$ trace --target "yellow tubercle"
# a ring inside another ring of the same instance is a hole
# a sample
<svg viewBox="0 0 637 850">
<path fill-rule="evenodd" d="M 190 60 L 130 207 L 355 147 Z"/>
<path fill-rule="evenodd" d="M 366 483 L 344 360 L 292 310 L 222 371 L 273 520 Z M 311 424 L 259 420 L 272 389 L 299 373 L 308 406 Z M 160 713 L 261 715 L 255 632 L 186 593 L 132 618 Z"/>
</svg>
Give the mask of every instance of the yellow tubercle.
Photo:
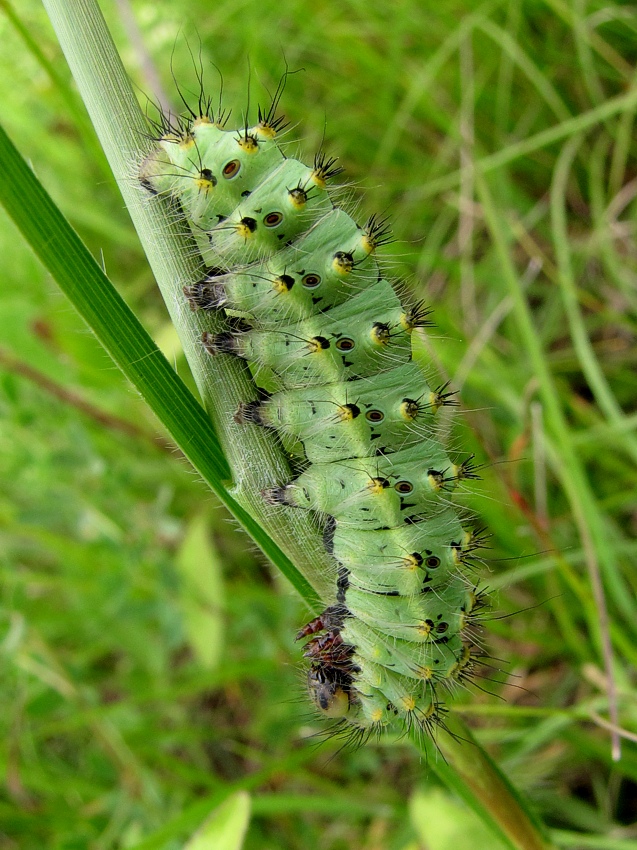
<svg viewBox="0 0 637 850">
<path fill-rule="evenodd" d="M 390 340 L 390 331 L 388 326 L 384 323 L 377 323 L 374 324 L 370 333 L 372 340 L 375 344 L 384 346 L 388 344 Z"/>
<path fill-rule="evenodd" d="M 432 702 L 429 706 L 422 714 L 423 718 L 427 719 L 431 717 L 435 714 L 436 708 L 435 704 Z"/>
<path fill-rule="evenodd" d="M 334 257 L 332 261 L 332 267 L 336 273 L 342 276 L 346 276 L 352 272 L 354 264 L 352 256 L 339 251 Z"/>
<path fill-rule="evenodd" d="M 329 348 L 329 341 L 322 337 L 314 337 L 308 341 L 307 348 L 311 354 L 317 354 Z"/>
<path fill-rule="evenodd" d="M 253 235 L 254 229 L 250 227 L 246 224 L 242 222 L 238 222 L 235 226 L 238 235 L 243 238 L 247 239 Z"/>
<path fill-rule="evenodd" d="M 400 411 L 401 417 L 407 421 L 413 421 L 417 416 L 419 412 L 419 406 L 416 401 L 405 399 L 400 406 Z"/>
<path fill-rule="evenodd" d="M 368 489 L 371 494 L 376 495 L 381 495 L 388 486 L 387 480 L 382 478 L 372 478 L 368 485 Z"/>
<path fill-rule="evenodd" d="M 432 490 L 437 491 L 441 490 L 444 486 L 445 482 L 445 477 L 443 473 L 435 471 L 430 471 L 428 474 L 428 479 Z"/>
<path fill-rule="evenodd" d="M 406 569 L 413 572 L 417 570 L 421 566 L 422 562 L 422 557 L 418 556 L 418 557 L 414 554 L 409 554 L 403 558 L 403 564 Z"/>
<path fill-rule="evenodd" d="M 376 248 L 376 243 L 366 233 L 361 237 L 361 241 L 360 245 L 363 252 L 367 255 L 371 254 Z"/>
<path fill-rule="evenodd" d="M 260 124 L 250 130 L 250 134 L 253 134 L 261 138 L 268 140 L 272 140 L 276 137 L 277 133 L 276 129 L 267 124 Z"/>
<path fill-rule="evenodd" d="M 200 177 L 195 180 L 195 185 L 199 191 L 207 193 L 213 189 L 216 183 L 209 179 Z"/>
<path fill-rule="evenodd" d="M 327 183 L 325 179 L 319 171 L 313 170 L 310 175 L 309 179 L 320 189 L 326 189 Z"/>
<path fill-rule="evenodd" d="M 429 636 L 431 632 L 433 627 L 433 623 L 429 620 L 425 620 L 420 622 L 417 627 L 417 631 L 419 635 L 425 637 Z"/>
<path fill-rule="evenodd" d="M 351 421 L 355 418 L 353 409 L 351 405 L 342 405 L 338 407 L 336 414 L 336 419 L 340 422 Z"/>
<path fill-rule="evenodd" d="M 291 206 L 298 210 L 303 208 L 307 203 L 308 198 L 306 192 L 302 188 L 298 187 L 288 191 L 288 198 Z"/>
<path fill-rule="evenodd" d="M 407 696 L 401 697 L 401 701 L 403 709 L 408 712 L 414 711 L 416 707 L 416 701 L 413 696 L 409 695 L 405 695 Z"/>
<path fill-rule="evenodd" d="M 295 280 L 285 275 L 280 275 L 273 280 L 272 284 L 272 288 L 278 293 L 283 294 L 289 292 Z"/>
<path fill-rule="evenodd" d="M 434 392 L 431 392 L 429 398 L 429 404 L 434 413 L 438 411 L 443 405 L 443 403 L 438 393 Z"/>
<path fill-rule="evenodd" d="M 242 135 L 237 139 L 237 143 L 243 151 L 249 154 L 255 154 L 258 150 L 258 140 L 249 132 Z"/>
<path fill-rule="evenodd" d="M 467 550 L 469 548 L 471 543 L 475 536 L 475 529 L 464 529 L 463 540 L 462 546 L 463 550 Z"/>
<path fill-rule="evenodd" d="M 471 666 L 472 659 L 470 646 L 464 643 L 462 652 L 455 664 L 451 666 L 447 675 L 447 678 L 458 678 L 467 667 Z"/>
<path fill-rule="evenodd" d="M 476 605 L 477 600 L 477 596 L 474 591 L 470 591 L 468 595 L 468 600 L 460 614 L 459 619 L 459 628 L 461 632 L 465 628 Z"/>
</svg>

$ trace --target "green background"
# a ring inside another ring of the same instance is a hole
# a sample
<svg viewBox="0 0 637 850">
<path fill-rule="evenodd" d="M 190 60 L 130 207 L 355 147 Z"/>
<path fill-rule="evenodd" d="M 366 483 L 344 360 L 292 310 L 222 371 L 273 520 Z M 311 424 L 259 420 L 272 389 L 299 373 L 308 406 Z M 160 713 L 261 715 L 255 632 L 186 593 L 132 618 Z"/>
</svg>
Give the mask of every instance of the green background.
<svg viewBox="0 0 637 850">
<path fill-rule="evenodd" d="M 169 101 L 178 103 L 170 68 L 184 93 L 198 91 L 192 56 L 203 58 L 209 92 L 217 94 L 222 73 L 224 104 L 239 125 L 248 104 L 266 103 L 285 66 L 305 69 L 289 78 L 282 105 L 292 124 L 287 151 L 311 157 L 321 143 L 345 165 L 348 184 L 340 199 L 362 221 L 374 211 L 390 214 L 397 243 L 385 252 L 393 276 L 435 307 L 435 327 L 420 351 L 432 372 L 460 389 L 463 410 L 454 423 L 449 444 L 484 461 L 483 479 L 459 498 L 493 534 L 475 573 L 493 592 L 484 645 L 494 659 L 474 687 L 458 694 L 459 709 L 503 769 L 529 797 L 565 847 L 631 847 L 637 836 L 637 749 L 624 739 L 621 762 L 613 764 L 608 730 L 609 691 L 601 648 L 605 635 L 613 643 L 619 724 L 635 736 L 635 458 L 636 153 L 633 138 L 634 98 L 613 109 L 612 99 L 634 92 L 637 24 L 629 6 L 582 2 L 438 3 L 189 3 L 133 3 L 148 58 L 130 37 L 124 4 L 102 3 L 124 61 L 141 93 L 155 92 L 149 60 Z M 6 783 L 0 793 L 0 848 L 181 847 L 185 836 L 232 787 L 255 789 L 247 848 L 430 848 L 486 846 L 475 824 L 445 796 L 409 742 L 388 739 L 355 752 L 340 752 L 338 742 L 326 742 L 306 700 L 295 632 L 307 613 L 290 588 L 268 568 L 159 431 L 158 426 L 31 254 L 9 220 L 1 216 L 0 361 L 1 755 Z M 185 380 L 188 367 L 42 9 L 30 0 L 12 6 L 0 1 L 0 97 L 2 122 L 39 177 Z M 610 615 L 605 623 L 593 588 L 600 575 Z"/>
</svg>

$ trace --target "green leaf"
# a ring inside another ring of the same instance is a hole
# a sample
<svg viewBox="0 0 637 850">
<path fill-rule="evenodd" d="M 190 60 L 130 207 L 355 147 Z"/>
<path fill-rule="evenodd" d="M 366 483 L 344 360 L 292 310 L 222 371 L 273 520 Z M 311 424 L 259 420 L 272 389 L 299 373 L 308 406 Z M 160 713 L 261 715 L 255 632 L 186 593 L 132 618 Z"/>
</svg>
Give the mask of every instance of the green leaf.
<svg viewBox="0 0 637 850">
<path fill-rule="evenodd" d="M 412 739 L 424 754 L 430 767 L 442 782 L 462 800 L 478 816 L 490 833 L 491 842 L 496 841 L 509 850 L 549 850 L 553 845 L 542 835 L 543 827 L 525 799 L 515 788 L 473 736 L 471 731 L 457 714 L 451 714 L 445 719 L 444 726 L 437 735 L 435 741 L 412 733 Z"/>
<path fill-rule="evenodd" d="M 465 847 L 487 847 L 491 850 L 504 850 L 505 845 L 498 841 L 472 811 L 451 798 L 442 789 L 438 788 L 428 792 L 418 790 L 412 797 L 409 804 L 410 818 L 421 842 L 430 850 L 454 850 Z"/>
<path fill-rule="evenodd" d="M 180 601 L 189 642 L 201 666 L 212 671 L 217 666 L 222 654 L 224 622 L 223 617 L 224 593 L 222 569 L 216 548 L 212 543 L 208 531 L 208 520 L 206 514 L 201 513 L 191 521 L 176 558 L 176 564 L 181 576 Z"/>
<path fill-rule="evenodd" d="M 250 815 L 250 796 L 245 792 L 238 792 L 230 797 L 214 811 L 200 829 L 185 846 L 183 850 L 238 850 L 242 847 L 249 823 Z"/>
</svg>

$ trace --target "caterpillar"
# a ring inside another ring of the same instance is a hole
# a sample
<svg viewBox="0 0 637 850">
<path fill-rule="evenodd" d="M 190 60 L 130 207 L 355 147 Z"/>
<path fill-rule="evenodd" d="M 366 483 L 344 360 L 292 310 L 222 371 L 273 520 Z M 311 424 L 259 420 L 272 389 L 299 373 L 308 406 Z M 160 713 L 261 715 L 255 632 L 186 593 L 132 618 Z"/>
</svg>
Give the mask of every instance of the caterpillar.
<svg viewBox="0 0 637 850">
<path fill-rule="evenodd" d="M 240 403 L 234 416 L 236 427 L 264 427 L 288 449 L 302 453 L 297 476 L 263 492 L 266 502 L 310 511 L 322 525 L 325 546 L 334 559 L 337 578 L 333 598 L 320 615 L 298 631 L 308 663 L 307 682 L 310 697 L 320 714 L 333 720 L 332 729 L 359 740 L 387 729 L 430 733 L 445 720 L 445 698 L 474 674 L 481 651 L 475 636 L 486 594 L 476 586 L 468 567 L 485 540 L 484 531 L 465 528 L 450 496 L 463 481 L 478 477 L 472 456 L 458 462 L 449 458 L 436 432 L 437 411 L 456 402 L 447 384 L 431 386 L 412 357 L 412 334 L 431 323 L 424 303 L 405 304 L 384 272 L 377 250 L 391 240 L 387 219 L 372 215 L 362 227 L 335 201 L 332 183 L 343 169 L 320 149 L 309 166 L 284 154 L 279 140 L 287 125 L 278 111 L 285 76 L 267 110 L 259 107 L 257 124 L 228 129 L 228 115 L 201 96 L 197 108 L 179 117 L 162 113 L 154 126 L 155 148 L 140 166 L 139 179 L 149 193 L 168 196 L 181 207 L 208 273 L 183 291 L 193 310 L 226 311 L 226 330 L 203 334 L 201 343 L 211 356 L 232 356 L 248 360 L 257 376 L 267 375 L 252 401 Z"/>
</svg>

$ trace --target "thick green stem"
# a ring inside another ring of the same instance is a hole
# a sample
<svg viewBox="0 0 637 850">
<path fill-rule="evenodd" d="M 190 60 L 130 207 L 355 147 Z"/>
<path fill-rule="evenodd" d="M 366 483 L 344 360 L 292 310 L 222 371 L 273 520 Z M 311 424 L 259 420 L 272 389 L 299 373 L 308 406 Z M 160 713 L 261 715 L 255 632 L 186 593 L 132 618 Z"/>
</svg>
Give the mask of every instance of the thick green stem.
<svg viewBox="0 0 637 850">
<path fill-rule="evenodd" d="M 445 728 L 437 735 L 435 743 L 427 740 L 425 748 L 415 735 L 415 744 L 426 752 L 429 765 L 443 782 L 472 808 L 479 813 L 505 846 L 514 850 L 551 850 L 554 845 L 541 834 L 542 826 L 525 801 L 485 751 L 481 748 L 464 722 L 457 714 L 445 718 Z"/>
<path fill-rule="evenodd" d="M 239 402 L 256 398 L 255 386 L 244 363 L 228 357 L 210 358 L 200 343 L 203 330 L 212 330 L 217 319 L 190 311 L 181 290 L 201 277 L 201 268 L 194 248 L 184 237 L 184 224 L 174 221 L 174 210 L 161 198 L 150 199 L 137 181 L 137 166 L 152 147 L 146 122 L 99 8 L 94 0 L 43 0 L 81 94 L 111 166 L 178 333 L 205 407 L 213 422 L 233 474 L 235 499 L 257 519 L 313 586 L 325 597 L 332 592 L 333 567 L 317 531 L 304 512 L 266 506 L 260 494 L 262 489 L 289 480 L 291 475 L 286 459 L 271 438 L 261 429 L 237 426 L 232 419 Z"/>
</svg>

